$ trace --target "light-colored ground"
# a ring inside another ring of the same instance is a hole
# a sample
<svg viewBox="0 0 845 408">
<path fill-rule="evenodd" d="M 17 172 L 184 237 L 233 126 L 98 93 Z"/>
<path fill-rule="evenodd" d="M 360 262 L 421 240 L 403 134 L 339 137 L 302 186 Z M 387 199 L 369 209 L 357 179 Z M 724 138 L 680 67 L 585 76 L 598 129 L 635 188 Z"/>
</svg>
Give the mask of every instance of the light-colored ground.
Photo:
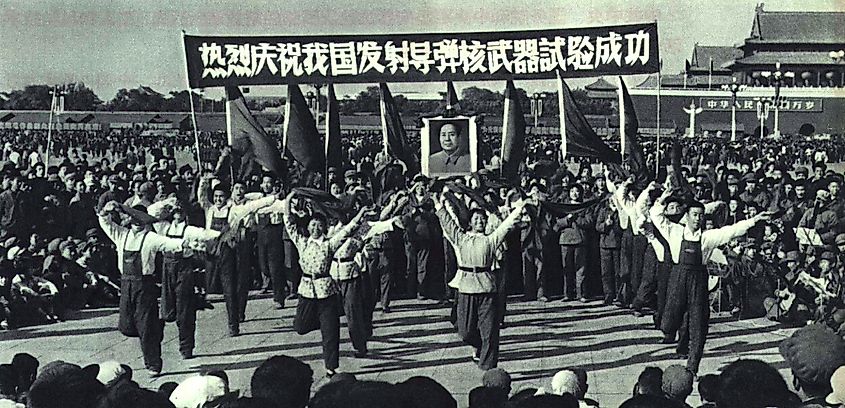
<svg viewBox="0 0 845 408">
<path fill-rule="evenodd" d="M 247 322 L 242 325 L 240 338 L 227 337 L 225 307 L 222 302 L 215 302 L 216 309 L 199 313 L 196 359 L 184 361 L 179 357 L 176 325 L 167 325 L 163 347 L 164 375 L 152 381 L 146 376 L 137 339 L 124 338 L 117 330 L 117 311 L 113 309 L 80 311 L 67 322 L 0 333 L 0 362 L 8 362 L 15 353 L 28 352 L 39 358 L 43 364 L 58 358 L 82 365 L 110 360 L 128 363 L 136 372 L 135 377 L 142 385 L 154 388 L 166 381 L 178 381 L 198 371 L 222 369 L 227 372 L 234 387 L 248 394 L 250 377 L 255 368 L 271 355 L 285 354 L 299 358 L 311 365 L 315 372 L 315 389 L 324 383 L 319 331 L 301 337 L 292 331 L 293 306 L 277 311 L 269 298 L 255 298 L 248 303 Z M 635 318 L 628 312 L 594 302 L 585 305 L 577 302 L 524 303 L 511 299 L 507 320 L 510 326 L 502 332 L 500 366 L 513 375 L 515 391 L 527 387 L 548 386 L 549 379 L 559 368 L 580 365 L 589 371 L 589 396 L 599 401 L 603 407 L 616 407 L 629 396 L 638 374 L 647 366 L 664 367 L 685 362 L 673 358 L 674 347 L 657 344 L 658 334 L 651 327 L 651 317 Z M 482 372 L 470 361 L 468 347 L 462 345 L 447 319 L 449 311 L 432 303 L 415 301 L 397 301 L 391 314 L 383 315 L 377 311 L 370 358 L 354 359 L 345 326 L 341 330 L 341 370 L 356 374 L 360 378 L 396 382 L 415 375 L 432 376 L 452 392 L 461 407 L 467 406 L 467 393 L 481 383 Z M 764 320 L 730 321 L 716 318 L 708 338 L 700 374 L 714 372 L 727 363 L 740 357 L 763 359 L 788 374 L 777 350 L 778 343 L 791 333 Z M 688 400 L 694 407 L 699 398 L 695 395 Z"/>
</svg>

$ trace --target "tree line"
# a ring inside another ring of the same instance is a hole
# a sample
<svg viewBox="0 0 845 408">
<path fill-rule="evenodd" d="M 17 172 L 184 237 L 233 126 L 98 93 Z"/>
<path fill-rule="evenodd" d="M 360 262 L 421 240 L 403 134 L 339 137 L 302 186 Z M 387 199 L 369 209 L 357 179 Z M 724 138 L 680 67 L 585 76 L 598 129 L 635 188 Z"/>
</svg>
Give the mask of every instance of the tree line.
<svg viewBox="0 0 845 408">
<path fill-rule="evenodd" d="M 136 111 L 159 112 L 190 112 L 189 92 L 185 90 L 161 94 L 146 86 L 131 89 L 121 88 L 111 100 L 104 101 L 82 83 L 72 83 L 57 88 L 64 96 L 64 110 L 69 111 Z M 48 110 L 51 104 L 54 87 L 47 85 L 29 85 L 22 89 L 0 94 L 0 110 Z M 502 115 L 504 99 L 502 92 L 476 87 L 463 88 L 459 102 L 462 111 L 479 114 Z M 379 91 L 377 86 L 371 86 L 352 98 L 338 100 L 341 115 L 368 113 L 379 114 Z M 401 94 L 394 97 L 399 110 L 406 115 L 426 115 L 443 112 L 443 100 L 410 100 Z M 589 99 L 584 89 L 574 89 L 573 94 L 576 103 L 585 115 L 609 115 L 614 113 L 610 100 Z M 210 99 L 191 91 L 195 112 L 224 112 L 224 99 Z M 246 97 L 250 110 L 277 109 L 285 103 L 285 98 L 252 98 Z M 558 98 L 556 93 L 545 93 L 541 117 L 558 116 Z M 525 90 L 517 88 L 518 98 L 525 114 L 531 114 L 531 99 Z M 321 112 L 326 110 L 326 98 L 324 93 L 319 99 Z"/>
</svg>

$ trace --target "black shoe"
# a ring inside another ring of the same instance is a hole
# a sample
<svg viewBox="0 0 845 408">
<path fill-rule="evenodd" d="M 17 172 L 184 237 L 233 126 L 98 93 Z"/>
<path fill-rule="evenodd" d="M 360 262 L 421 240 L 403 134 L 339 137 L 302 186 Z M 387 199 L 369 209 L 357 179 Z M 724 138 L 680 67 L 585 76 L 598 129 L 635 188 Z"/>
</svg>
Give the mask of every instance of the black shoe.
<svg viewBox="0 0 845 408">
<path fill-rule="evenodd" d="M 546 303 L 550 300 L 545 296 L 540 296 L 537 300 L 542 303 Z"/>
<path fill-rule="evenodd" d="M 644 313 L 640 310 L 634 310 L 633 313 L 634 316 L 637 317 L 643 317 L 644 315 Z"/>
<path fill-rule="evenodd" d="M 276 303 L 275 305 L 275 309 L 277 310 L 281 310 L 285 308 L 285 306 L 284 305 L 280 303 Z"/>
<path fill-rule="evenodd" d="M 161 373 L 162 369 L 160 368 L 148 368 L 147 371 L 150 378 L 156 378 L 161 376 Z"/>
<path fill-rule="evenodd" d="M 181 352 L 181 357 L 182 355 L 183 360 L 189 360 L 194 358 L 192 351 L 187 351 L 185 352 Z"/>
<path fill-rule="evenodd" d="M 298 299 L 298 294 L 294 293 L 290 294 L 286 297 L 286 300 L 293 300 Z"/>
<path fill-rule="evenodd" d="M 246 321 L 246 317 L 245 316 L 241 316 L 239 319 L 239 323 L 244 323 Z"/>
<path fill-rule="evenodd" d="M 382 310 L 382 313 L 385 314 L 391 313 L 391 310 L 389 306 L 384 306 Z"/>
<path fill-rule="evenodd" d="M 239 329 L 237 328 L 230 328 L 229 331 L 229 337 L 236 337 L 240 335 Z"/>
<path fill-rule="evenodd" d="M 357 358 L 366 358 L 368 354 L 367 350 L 361 351 L 356 350 L 354 353 L 354 357 Z"/>
<path fill-rule="evenodd" d="M 659 342 L 659 344 L 674 344 L 676 341 L 673 335 L 672 337 L 669 336 L 664 336 Z"/>
<path fill-rule="evenodd" d="M 625 305 L 624 304 L 622 301 L 616 300 L 612 302 L 613 305 L 621 308 Z"/>
</svg>

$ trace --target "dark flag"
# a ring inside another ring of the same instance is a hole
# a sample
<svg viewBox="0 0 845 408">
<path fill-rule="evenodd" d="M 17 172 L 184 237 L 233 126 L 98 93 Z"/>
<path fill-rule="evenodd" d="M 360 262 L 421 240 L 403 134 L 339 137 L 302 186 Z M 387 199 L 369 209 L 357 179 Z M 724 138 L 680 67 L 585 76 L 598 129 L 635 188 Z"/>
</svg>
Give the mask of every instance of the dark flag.
<svg viewBox="0 0 845 408">
<path fill-rule="evenodd" d="M 285 168 L 276 141 L 269 136 L 250 113 L 246 105 L 244 97 L 236 86 L 227 86 L 225 89 L 227 98 L 226 107 L 226 113 L 228 141 L 233 151 L 240 159 L 239 171 L 237 176 L 242 178 L 258 170 L 256 164 L 262 166 L 279 177 L 283 177 Z"/>
<path fill-rule="evenodd" d="M 446 106 L 446 110 L 460 111 L 460 109 L 458 97 L 452 81 L 447 82 Z"/>
<path fill-rule="evenodd" d="M 419 160 L 409 142 L 404 129 L 398 109 L 386 83 L 380 83 L 379 88 L 381 97 L 380 106 L 382 125 L 382 129 L 384 136 L 388 154 L 392 157 L 405 164 L 407 176 L 410 177 L 420 172 L 420 167 Z"/>
<path fill-rule="evenodd" d="M 632 99 L 623 80 L 620 75 L 619 79 L 620 113 L 620 130 L 623 135 L 624 162 L 638 184 L 643 183 L 647 183 L 650 179 L 649 172 L 642 148 L 638 140 L 638 134 L 639 124 Z"/>
<path fill-rule="evenodd" d="M 562 120 L 565 124 L 566 143 L 567 155 L 594 157 L 605 163 L 621 164 L 621 157 L 619 153 L 607 146 L 594 131 L 576 105 L 570 89 L 564 81 L 561 81 L 561 86 L 563 93 L 565 120 Z"/>
<path fill-rule="evenodd" d="M 501 145 L 501 174 L 504 179 L 515 181 L 518 176 L 519 171 L 519 167 L 525 157 L 525 129 L 526 125 L 523 113 L 518 98 L 518 93 L 512 80 L 508 80 L 506 86 L 504 98 L 504 109 Z"/>
<path fill-rule="evenodd" d="M 326 133 L 325 137 L 326 143 L 326 159 L 328 167 L 335 167 L 339 168 L 344 167 L 342 163 L 343 159 L 341 141 L 341 131 L 339 110 L 334 88 L 332 83 L 328 85 Z"/>
<path fill-rule="evenodd" d="M 320 138 L 314 118 L 298 85 L 289 83 L 285 115 L 284 129 L 285 147 L 292 157 L 305 168 L 312 171 L 324 172 L 326 161 L 325 148 Z"/>
</svg>

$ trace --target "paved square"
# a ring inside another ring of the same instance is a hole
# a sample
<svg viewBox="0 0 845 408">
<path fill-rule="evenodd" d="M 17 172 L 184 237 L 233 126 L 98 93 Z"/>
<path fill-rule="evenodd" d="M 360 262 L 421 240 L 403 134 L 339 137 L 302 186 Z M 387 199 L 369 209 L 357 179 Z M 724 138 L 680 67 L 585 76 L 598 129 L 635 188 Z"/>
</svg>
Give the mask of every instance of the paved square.
<svg viewBox="0 0 845 408">
<path fill-rule="evenodd" d="M 66 322 L 0 333 L 0 362 L 8 362 L 15 353 L 28 352 L 44 363 L 58 359 L 83 365 L 111 360 L 127 363 L 136 371 L 135 378 L 140 384 L 154 389 L 166 381 L 178 381 L 201 370 L 226 370 L 234 388 L 249 393 L 249 381 L 254 369 L 271 355 L 286 354 L 307 362 L 315 370 L 315 390 L 325 382 L 318 331 L 301 337 L 292 331 L 294 306 L 277 311 L 268 297 L 253 297 L 247 308 L 247 321 L 241 327 L 241 337 L 228 338 L 224 303 L 217 298 L 214 310 L 199 312 L 196 357 L 186 361 L 180 358 L 175 324 L 167 324 L 163 346 L 164 376 L 154 380 L 147 378 L 137 340 L 124 337 L 117 331 L 117 309 L 82 310 Z M 589 371 L 589 396 L 599 401 L 603 407 L 615 407 L 629 397 L 638 374 L 648 365 L 663 367 L 686 362 L 673 358 L 674 346 L 656 344 L 660 334 L 652 328 L 651 317 L 635 318 L 629 311 L 603 306 L 596 302 L 585 304 L 574 302 L 524 303 L 511 299 L 507 317 L 508 327 L 502 331 L 500 366 L 513 375 L 515 391 L 528 387 L 548 387 L 549 379 L 560 368 L 579 365 Z M 396 301 L 390 314 L 375 313 L 375 330 L 369 358 L 354 359 L 345 324 L 341 329 L 341 370 L 353 373 L 359 378 L 395 382 L 417 375 L 431 376 L 452 392 L 460 406 L 467 406 L 467 393 L 481 383 L 482 372 L 470 361 L 470 347 L 462 345 L 448 320 L 449 310 L 427 301 Z M 711 373 L 738 357 L 755 358 L 774 363 L 784 374 L 788 374 L 777 350 L 778 343 L 792 332 L 762 319 L 741 321 L 713 319 L 700 374 Z M 699 401 L 695 394 L 687 401 L 694 406 Z"/>
</svg>

